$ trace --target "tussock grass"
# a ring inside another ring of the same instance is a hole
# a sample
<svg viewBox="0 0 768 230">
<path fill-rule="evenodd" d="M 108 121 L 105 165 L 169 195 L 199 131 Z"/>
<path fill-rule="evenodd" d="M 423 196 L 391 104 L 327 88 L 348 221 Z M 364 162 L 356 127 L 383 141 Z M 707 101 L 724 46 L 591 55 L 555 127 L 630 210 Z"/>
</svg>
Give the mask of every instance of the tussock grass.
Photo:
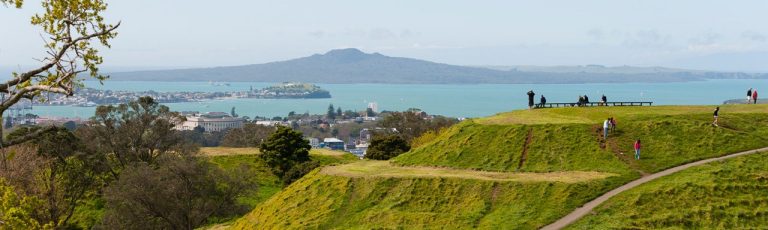
<svg viewBox="0 0 768 230">
<path fill-rule="evenodd" d="M 694 167 L 640 186 L 614 197 L 596 209 L 593 215 L 589 215 L 576 222 L 570 229 L 667 229 L 671 228 L 692 229 L 764 229 L 768 224 L 768 167 L 768 153 L 760 153 Z"/>
<path fill-rule="evenodd" d="M 573 183 L 584 182 L 592 180 L 598 180 L 613 176 L 618 176 L 618 174 L 598 172 L 578 171 L 572 171 L 541 173 L 514 173 L 494 172 L 471 170 L 462 170 L 446 168 L 422 167 L 405 167 L 393 166 L 387 161 L 370 161 L 366 160 L 348 164 L 326 167 L 321 170 L 322 174 L 350 177 L 375 177 L 398 178 L 456 178 L 478 180 L 501 181 L 530 182 L 552 182 Z"/>
</svg>

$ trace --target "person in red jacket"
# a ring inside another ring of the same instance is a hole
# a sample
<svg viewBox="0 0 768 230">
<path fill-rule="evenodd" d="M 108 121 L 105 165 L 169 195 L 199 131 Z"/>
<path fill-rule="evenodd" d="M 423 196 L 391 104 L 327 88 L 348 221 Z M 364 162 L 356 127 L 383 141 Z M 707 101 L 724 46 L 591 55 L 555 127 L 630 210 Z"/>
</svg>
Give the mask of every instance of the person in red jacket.
<svg viewBox="0 0 768 230">
<path fill-rule="evenodd" d="M 642 145 L 641 147 L 641 142 L 638 138 L 634 144 L 635 155 L 635 159 L 638 160 L 640 159 L 640 152 Z"/>
<path fill-rule="evenodd" d="M 756 88 L 752 93 L 753 104 L 756 104 L 758 98 L 758 94 Z"/>
</svg>

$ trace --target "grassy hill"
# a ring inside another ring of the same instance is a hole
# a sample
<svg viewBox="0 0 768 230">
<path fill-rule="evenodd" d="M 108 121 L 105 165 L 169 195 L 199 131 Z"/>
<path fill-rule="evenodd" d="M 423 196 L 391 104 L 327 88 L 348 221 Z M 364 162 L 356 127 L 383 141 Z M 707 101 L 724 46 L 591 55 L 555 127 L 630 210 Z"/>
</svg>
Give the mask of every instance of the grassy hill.
<svg viewBox="0 0 768 230">
<path fill-rule="evenodd" d="M 768 106 L 753 106 L 722 106 L 720 128 L 710 126 L 712 107 L 700 106 L 627 107 L 575 108 L 516 111 L 464 122 L 442 133 L 434 140 L 394 159 L 390 163 L 362 162 L 317 170 L 264 202 L 234 225 L 235 229 L 269 228 L 363 228 L 498 228 L 535 229 L 544 226 L 603 193 L 648 173 L 655 172 L 687 162 L 765 146 L 768 129 L 768 119 L 763 117 L 768 110 Z M 607 142 L 602 142 L 598 131 L 601 121 L 611 116 L 618 119 L 618 131 L 610 135 Z M 638 162 L 631 157 L 632 142 L 639 138 L 644 142 L 643 158 Z M 554 175 L 564 176 L 562 180 L 543 179 Z M 584 179 L 583 175 L 601 175 Z"/>
<path fill-rule="evenodd" d="M 688 169 L 676 174 L 653 181 L 621 194 L 609 200 L 594 211 L 597 215 L 588 215 L 568 228 L 572 229 L 612 229 L 616 228 L 639 229 L 656 229 L 675 228 L 698 229 L 761 229 L 768 225 L 768 167 L 768 154 L 761 153 L 708 164 Z"/>
</svg>

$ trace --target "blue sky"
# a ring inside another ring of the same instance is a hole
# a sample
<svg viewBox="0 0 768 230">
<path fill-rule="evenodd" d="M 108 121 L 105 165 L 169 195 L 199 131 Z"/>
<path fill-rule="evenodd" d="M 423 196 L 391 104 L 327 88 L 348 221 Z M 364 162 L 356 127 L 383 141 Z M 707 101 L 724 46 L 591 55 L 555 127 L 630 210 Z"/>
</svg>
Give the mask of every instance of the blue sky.
<svg viewBox="0 0 768 230">
<path fill-rule="evenodd" d="M 111 1 L 107 20 L 124 22 L 112 49 L 103 51 L 106 69 L 224 66 L 270 62 L 323 53 L 331 49 L 352 47 L 393 56 L 409 57 L 460 65 L 584 65 L 589 64 L 679 67 L 697 69 L 759 72 L 768 72 L 768 1 L 490 1 L 406 0 L 372 1 L 349 0 L 343 1 L 265 1 L 243 0 L 210 1 L 194 0 L 131 0 L 127 1 Z M 0 7 L 0 66 L 32 65 L 43 52 L 39 31 L 28 23 L 31 15 L 39 10 L 36 0 L 27 0 L 25 9 L 21 10 Z"/>
</svg>

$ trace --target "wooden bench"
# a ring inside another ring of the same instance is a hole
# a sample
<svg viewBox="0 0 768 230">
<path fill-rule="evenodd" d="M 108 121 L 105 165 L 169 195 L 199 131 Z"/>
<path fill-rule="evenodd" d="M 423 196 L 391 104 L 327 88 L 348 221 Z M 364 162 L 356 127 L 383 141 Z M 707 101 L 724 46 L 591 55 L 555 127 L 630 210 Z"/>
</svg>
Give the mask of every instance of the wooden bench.
<svg viewBox="0 0 768 230">
<path fill-rule="evenodd" d="M 534 108 L 548 108 L 571 107 L 583 107 L 606 106 L 645 106 L 643 105 L 652 106 L 652 102 L 608 102 L 604 103 L 600 102 L 596 102 L 582 103 L 579 106 L 579 103 L 556 103 L 536 104 Z"/>
</svg>

